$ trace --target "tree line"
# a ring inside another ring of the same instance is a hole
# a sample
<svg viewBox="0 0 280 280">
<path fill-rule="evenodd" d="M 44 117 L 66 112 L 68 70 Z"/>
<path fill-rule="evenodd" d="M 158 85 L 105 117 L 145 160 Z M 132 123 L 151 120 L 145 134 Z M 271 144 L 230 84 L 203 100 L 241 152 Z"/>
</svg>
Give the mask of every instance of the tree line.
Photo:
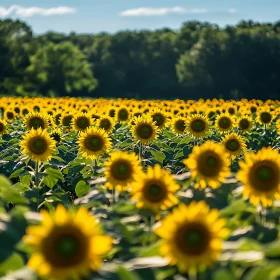
<svg viewBox="0 0 280 280">
<path fill-rule="evenodd" d="M 59 33 L 49 32 L 42 35 L 34 35 L 31 28 L 25 22 L 7 19 L 0 21 L 0 94 L 18 96 L 85 96 L 94 97 L 162 98 L 171 99 L 176 98 L 187 99 L 210 98 L 238 98 L 277 99 L 280 95 L 280 22 L 262 24 L 251 21 L 243 21 L 236 25 L 222 28 L 217 25 L 206 22 L 192 21 L 184 23 L 179 30 L 173 30 L 166 28 L 154 31 L 124 31 L 113 34 L 101 33 L 92 35 L 71 33 L 67 35 Z"/>
</svg>

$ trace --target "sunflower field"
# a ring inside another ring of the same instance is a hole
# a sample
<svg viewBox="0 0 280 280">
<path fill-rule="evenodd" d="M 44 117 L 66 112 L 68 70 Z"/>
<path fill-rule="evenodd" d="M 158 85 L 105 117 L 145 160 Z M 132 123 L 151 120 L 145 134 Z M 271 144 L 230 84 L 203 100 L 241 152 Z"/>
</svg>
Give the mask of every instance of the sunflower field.
<svg viewBox="0 0 280 280">
<path fill-rule="evenodd" d="M 160 100 L 52 98 L 24 98 L 0 97 L 0 279 L 59 279 L 174 280 L 276 280 L 280 278 L 280 101 L 240 100 Z"/>
</svg>

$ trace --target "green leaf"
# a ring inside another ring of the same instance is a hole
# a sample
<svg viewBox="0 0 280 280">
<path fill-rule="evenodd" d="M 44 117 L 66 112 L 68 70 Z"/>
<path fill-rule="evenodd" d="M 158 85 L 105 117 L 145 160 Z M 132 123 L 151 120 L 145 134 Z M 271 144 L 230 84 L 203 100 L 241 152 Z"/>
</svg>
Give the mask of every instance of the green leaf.
<svg viewBox="0 0 280 280">
<path fill-rule="evenodd" d="M 20 174 L 23 173 L 25 168 L 23 167 L 19 169 L 18 169 L 12 173 L 9 177 L 10 179 L 14 178 L 19 177 Z"/>
<path fill-rule="evenodd" d="M 266 247 L 265 252 L 266 256 L 273 257 L 280 257 L 280 240 L 276 240 L 278 241 L 275 241 L 271 243 L 266 245 Z"/>
<path fill-rule="evenodd" d="M 162 242 L 160 239 L 159 241 L 158 241 L 151 245 L 142 249 L 139 253 L 139 257 L 144 257 L 159 256 L 160 254 L 160 246 Z"/>
<path fill-rule="evenodd" d="M 248 207 L 243 199 L 241 199 L 239 200 L 234 202 L 227 207 L 222 210 L 221 212 L 221 216 L 224 217 L 233 215 L 246 211 L 246 210 Z"/>
<path fill-rule="evenodd" d="M 166 156 L 165 155 L 163 152 L 151 150 L 152 151 L 150 151 L 153 156 L 156 160 L 162 164 Z"/>
<path fill-rule="evenodd" d="M 64 178 L 62 173 L 59 169 L 49 168 L 51 167 L 47 168 L 45 172 L 51 177 L 58 180 L 60 179 L 60 180 L 64 181 Z"/>
<path fill-rule="evenodd" d="M 232 273 L 225 269 L 220 269 L 216 271 L 215 270 L 213 277 L 214 275 L 213 280 L 236 280 L 236 279 Z"/>
<path fill-rule="evenodd" d="M 1 175 L 0 176 L 0 195 L 4 201 L 13 203 L 14 204 L 18 204 L 23 203 L 21 204 L 26 204 L 28 203 L 26 199 L 27 198 L 24 198 L 20 192 L 14 188 L 12 186 L 9 180 L 5 177 Z"/>
<path fill-rule="evenodd" d="M 0 275 L 3 276 L 7 275 L 7 273 L 18 270 L 24 266 L 24 264 L 23 260 L 19 254 L 15 253 L 12 255 L 6 260 L 0 264 Z"/>
<path fill-rule="evenodd" d="M 119 276 L 121 280 L 140 280 L 140 278 L 135 272 L 129 271 L 125 268 L 121 266 L 120 265 L 117 269 L 117 273 Z"/>
<path fill-rule="evenodd" d="M 82 180 L 80 181 L 76 184 L 75 191 L 76 195 L 79 197 L 81 197 L 88 193 L 91 188 L 90 187 L 85 181 Z"/>
</svg>

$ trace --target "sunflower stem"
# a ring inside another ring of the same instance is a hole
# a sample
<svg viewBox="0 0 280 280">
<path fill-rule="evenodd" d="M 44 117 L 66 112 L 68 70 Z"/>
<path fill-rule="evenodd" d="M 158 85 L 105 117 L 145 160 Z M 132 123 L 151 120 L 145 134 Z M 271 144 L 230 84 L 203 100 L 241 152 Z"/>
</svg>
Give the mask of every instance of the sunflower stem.
<svg viewBox="0 0 280 280">
<path fill-rule="evenodd" d="M 39 171 L 39 163 L 37 160 L 35 163 L 35 187 L 38 188 L 39 186 L 39 179 L 38 175 Z"/>
<path fill-rule="evenodd" d="M 139 142 L 139 159 L 141 162 L 142 158 L 142 144 L 143 143 Z"/>
</svg>

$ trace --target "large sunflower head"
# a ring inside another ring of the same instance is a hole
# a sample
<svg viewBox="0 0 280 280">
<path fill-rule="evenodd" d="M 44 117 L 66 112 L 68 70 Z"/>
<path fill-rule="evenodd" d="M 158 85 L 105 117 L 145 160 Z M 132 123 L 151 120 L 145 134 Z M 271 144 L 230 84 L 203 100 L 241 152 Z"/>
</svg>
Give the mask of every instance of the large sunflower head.
<svg viewBox="0 0 280 280">
<path fill-rule="evenodd" d="M 271 147 L 265 148 L 260 149 L 257 153 L 251 153 L 245 154 L 245 162 L 239 161 L 240 169 L 237 174 L 238 180 L 243 183 L 244 187 L 243 193 L 245 197 L 249 197 L 250 202 L 255 205 L 261 203 L 264 207 L 271 206 L 274 199 L 280 199 L 280 156 L 277 150 L 273 150 Z"/>
<path fill-rule="evenodd" d="M 84 113 L 80 113 L 73 117 L 72 121 L 72 125 L 73 129 L 74 129 L 79 132 L 83 132 L 85 131 L 91 126 L 92 122 L 91 116 Z"/>
<path fill-rule="evenodd" d="M 224 238 L 228 237 L 229 231 L 225 227 L 226 221 L 219 218 L 219 213 L 217 209 L 210 210 L 209 206 L 203 201 L 198 202 L 193 202 L 188 206 L 181 204 L 171 213 L 166 216 L 155 230 L 156 234 L 160 236 L 163 240 L 161 247 L 161 254 L 166 257 L 171 265 L 177 265 L 180 271 L 183 272 L 195 273 L 212 265 L 217 261 L 219 256 L 222 251 L 222 243 Z"/>
<path fill-rule="evenodd" d="M 116 115 L 117 122 L 118 121 L 122 123 L 125 122 L 129 120 L 130 114 L 129 110 L 125 107 L 120 107 L 117 112 Z"/>
<path fill-rule="evenodd" d="M 144 173 L 138 177 L 136 181 L 132 185 L 131 191 L 132 199 L 137 201 L 136 206 L 140 208 L 145 208 L 153 210 L 154 212 L 158 212 L 160 210 L 164 210 L 171 207 L 176 204 L 178 200 L 174 194 L 178 190 L 180 186 L 175 182 L 173 177 L 168 170 L 161 169 L 160 165 L 155 165 L 155 167 L 153 168 L 149 166 L 146 173 Z"/>
<path fill-rule="evenodd" d="M 225 149 L 221 144 L 215 143 L 211 141 L 206 141 L 203 145 L 194 147 L 192 152 L 189 157 L 183 161 L 186 166 L 192 171 L 191 176 L 196 182 L 195 187 L 200 187 L 204 189 L 208 186 L 214 188 L 219 187 L 226 179 L 230 174 L 230 161 L 227 153 Z"/>
<path fill-rule="evenodd" d="M 45 128 L 43 131 L 41 128 L 37 129 L 36 130 L 32 128 L 27 134 L 23 136 L 23 139 L 20 144 L 24 154 L 28 155 L 33 161 L 45 161 L 50 160 L 53 154 L 55 153 L 56 149 L 56 145 L 55 140 L 52 139 Z"/>
<path fill-rule="evenodd" d="M 26 114 L 25 120 L 24 118 L 25 124 L 27 129 L 36 129 L 40 128 L 43 129 L 47 129 L 48 127 L 48 119 L 47 115 L 46 115 L 42 113 L 36 112 L 32 112 L 27 115 Z"/>
<path fill-rule="evenodd" d="M 273 111 L 272 113 L 269 107 L 262 107 L 262 108 L 258 110 L 257 115 L 256 121 L 261 124 L 268 125 L 274 120 L 274 116 L 275 118 Z"/>
<path fill-rule="evenodd" d="M 186 130 L 192 137 L 197 138 L 201 138 L 209 136 L 209 135 L 211 132 L 210 127 L 210 123 L 208 119 L 208 118 L 201 114 L 194 114 L 190 116 L 189 116 L 186 121 Z"/>
<path fill-rule="evenodd" d="M 231 131 L 232 130 L 235 123 L 234 117 L 227 113 L 223 113 L 218 116 L 217 115 L 216 122 L 216 128 L 222 133 L 226 133 Z"/>
<path fill-rule="evenodd" d="M 72 120 L 74 116 L 74 114 L 70 113 L 64 113 L 66 112 L 62 113 L 60 120 L 60 125 L 67 128 L 70 128 L 72 123 Z"/>
<path fill-rule="evenodd" d="M 227 135 L 222 139 L 222 143 L 226 150 L 232 158 L 233 159 L 240 156 L 244 151 L 246 149 L 246 145 L 245 141 L 241 136 L 236 133 L 231 133 Z"/>
<path fill-rule="evenodd" d="M 106 184 L 110 190 L 114 188 L 120 191 L 125 190 L 131 183 L 135 181 L 142 172 L 142 168 L 141 167 L 140 162 L 136 154 L 130 154 L 126 152 L 116 151 L 112 153 L 110 159 L 105 162 L 105 176 L 107 180 Z"/>
<path fill-rule="evenodd" d="M 146 115 L 145 116 L 141 116 L 134 119 L 133 121 L 132 130 L 132 134 L 135 139 L 140 142 L 144 144 L 148 144 L 154 140 L 158 137 L 158 129 L 153 120 L 150 116 Z"/>
<path fill-rule="evenodd" d="M 99 128 L 104 129 L 108 134 L 111 133 L 115 126 L 115 122 L 114 119 L 109 116 L 101 116 L 96 122 L 96 126 Z"/>
<path fill-rule="evenodd" d="M 155 123 L 155 124 L 158 128 L 159 129 L 164 129 L 162 128 L 166 127 L 167 123 L 168 123 L 168 119 L 166 113 L 164 113 L 164 111 L 158 108 L 154 110 L 151 114 L 151 116 L 153 120 Z"/>
<path fill-rule="evenodd" d="M 243 132 L 241 133 L 245 133 L 249 131 L 250 131 L 253 125 L 253 121 L 251 117 L 249 116 L 243 115 L 245 116 L 242 116 L 238 118 L 236 123 L 239 130 Z"/>
<path fill-rule="evenodd" d="M 182 117 L 174 117 L 176 118 L 172 118 L 170 122 L 171 129 L 173 132 L 174 133 L 178 135 L 182 135 L 186 133 L 186 118 Z"/>
<path fill-rule="evenodd" d="M 108 236 L 104 236 L 101 228 L 96 218 L 89 214 L 87 210 L 82 207 L 76 212 L 67 212 L 63 206 L 59 205 L 53 215 L 45 211 L 41 211 L 42 221 L 40 225 L 31 226 L 27 227 L 26 234 L 23 239 L 25 243 L 31 246 L 33 251 L 28 263 L 29 267 L 34 270 L 42 277 L 46 279 L 79 279 L 88 275 L 91 270 L 96 271 L 102 266 L 102 256 L 108 252 L 112 246 L 112 238 Z"/>
<path fill-rule="evenodd" d="M 0 135 L 5 134 L 7 131 L 7 121 L 6 123 L 5 119 L 0 119 Z"/>
<path fill-rule="evenodd" d="M 107 133 L 102 129 L 94 128 L 96 127 L 92 127 L 83 132 L 82 131 L 78 139 L 79 151 L 85 158 L 95 159 L 101 156 L 110 150 L 112 145 L 111 143 L 111 139 L 109 138 Z"/>
<path fill-rule="evenodd" d="M 13 122 L 16 117 L 17 117 L 17 113 L 11 108 L 7 108 L 4 113 L 4 117 L 6 121 L 11 122 Z"/>
</svg>

